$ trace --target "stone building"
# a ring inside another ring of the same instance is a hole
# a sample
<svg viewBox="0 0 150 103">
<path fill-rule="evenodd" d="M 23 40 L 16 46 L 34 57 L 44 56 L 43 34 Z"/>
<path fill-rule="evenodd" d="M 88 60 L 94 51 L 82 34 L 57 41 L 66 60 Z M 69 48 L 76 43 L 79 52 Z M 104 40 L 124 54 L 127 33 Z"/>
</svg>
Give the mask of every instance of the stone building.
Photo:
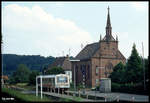
<svg viewBox="0 0 150 103">
<path fill-rule="evenodd" d="M 109 10 L 109 6 L 108 9 L 107 19 L 106 28 L 106 33 L 103 39 L 100 35 L 100 40 L 97 42 L 90 44 L 86 45 L 79 53 L 75 58 L 77 59 L 73 61 L 72 62 L 72 71 L 73 77 L 72 75 L 73 80 L 77 85 L 80 84 L 82 85 L 83 81 L 84 81 L 86 87 L 94 87 L 98 85 L 99 85 L 100 78 L 107 78 L 113 70 L 113 67 L 120 62 L 122 62 L 124 65 L 126 61 L 126 59 L 119 50 L 118 47 L 118 38 L 117 36 L 115 40 L 113 36 L 112 35 L 112 29 L 111 24 Z"/>
</svg>

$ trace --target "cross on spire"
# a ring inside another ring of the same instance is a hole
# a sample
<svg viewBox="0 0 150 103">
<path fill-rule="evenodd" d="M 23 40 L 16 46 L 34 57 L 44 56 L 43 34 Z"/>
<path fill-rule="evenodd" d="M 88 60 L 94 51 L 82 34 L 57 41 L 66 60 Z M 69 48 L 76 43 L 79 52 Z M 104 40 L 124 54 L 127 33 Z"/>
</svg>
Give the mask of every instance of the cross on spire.
<svg viewBox="0 0 150 103">
<path fill-rule="evenodd" d="M 106 30 L 106 39 L 109 40 L 111 39 L 112 32 L 111 28 L 112 30 L 110 19 L 109 8 L 110 10 L 109 5 L 107 9 L 108 9 L 107 19 Z"/>
<path fill-rule="evenodd" d="M 108 9 L 107 7 L 108 11 L 107 20 L 107 25 L 105 26 L 110 27 L 111 27 L 110 19 L 109 10 L 110 9 L 108 5 Z"/>
<path fill-rule="evenodd" d="M 109 8 L 110 10 L 109 5 L 107 9 L 108 9 L 108 13 L 109 12 Z"/>
</svg>

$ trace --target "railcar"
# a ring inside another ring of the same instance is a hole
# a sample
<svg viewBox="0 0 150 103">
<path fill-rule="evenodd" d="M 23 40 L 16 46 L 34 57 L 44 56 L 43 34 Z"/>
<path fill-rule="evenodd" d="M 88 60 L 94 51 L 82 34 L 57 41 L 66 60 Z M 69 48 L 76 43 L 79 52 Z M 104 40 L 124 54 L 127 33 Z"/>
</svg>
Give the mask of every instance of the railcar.
<svg viewBox="0 0 150 103">
<path fill-rule="evenodd" d="M 65 74 L 59 74 L 55 75 L 43 75 L 37 76 L 37 80 L 38 86 L 42 87 L 40 86 L 42 86 L 43 91 L 46 91 L 59 92 L 59 91 L 62 92 L 62 90 L 65 91 L 69 89 L 70 87 L 70 82 L 69 75 Z"/>
</svg>

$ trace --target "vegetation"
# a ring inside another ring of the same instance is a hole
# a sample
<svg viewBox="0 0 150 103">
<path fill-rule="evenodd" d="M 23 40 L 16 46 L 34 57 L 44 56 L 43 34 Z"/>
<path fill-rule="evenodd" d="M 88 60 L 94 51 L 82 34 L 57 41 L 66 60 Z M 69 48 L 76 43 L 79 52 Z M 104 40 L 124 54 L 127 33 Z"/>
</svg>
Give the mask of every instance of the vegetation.
<svg viewBox="0 0 150 103">
<path fill-rule="evenodd" d="M 74 96 L 74 100 L 78 102 L 81 102 L 82 98 L 80 97 L 78 97 Z"/>
<path fill-rule="evenodd" d="M 60 97 L 59 102 L 75 102 L 75 99 L 74 101 L 68 98 L 61 98 Z"/>
<path fill-rule="evenodd" d="M 30 72 L 29 68 L 25 65 L 23 64 L 19 64 L 16 72 L 15 71 L 10 79 L 10 83 L 25 83 L 29 82 L 29 78 Z"/>
<path fill-rule="evenodd" d="M 143 79 L 143 72 L 142 63 L 142 59 L 139 55 L 136 49 L 136 47 L 134 43 L 132 50 L 131 56 L 130 56 L 126 65 L 127 66 L 126 70 L 127 68 L 126 73 L 126 75 L 129 75 L 125 78 L 127 78 L 127 82 L 130 83 L 132 82 L 135 83 L 141 82 Z"/>
<path fill-rule="evenodd" d="M 35 85 L 36 83 L 36 76 L 40 74 L 39 72 L 35 70 L 31 71 L 25 64 L 19 64 L 17 70 L 18 71 L 13 72 L 12 76 L 10 76 L 9 82 L 10 84 L 23 83 L 27 83 L 29 85 Z"/>
<path fill-rule="evenodd" d="M 56 59 L 55 58 L 51 56 L 47 57 L 45 57 L 38 55 L 23 55 L 7 54 L 2 54 L 3 68 L 4 75 L 10 75 L 8 76 L 12 75 L 13 72 L 16 71 L 18 64 L 24 64 L 31 70 L 43 71 L 42 70 L 43 68 L 48 66 L 49 64 L 54 63 L 52 62 Z"/>
<path fill-rule="evenodd" d="M 142 83 L 137 84 L 136 82 L 136 84 L 134 83 L 135 84 L 132 83 L 120 84 L 112 82 L 111 86 L 112 84 L 112 91 L 115 92 L 119 92 L 117 91 L 122 92 L 128 93 L 141 94 L 148 94 L 148 91 L 142 89 L 144 88 Z"/>
<path fill-rule="evenodd" d="M 125 69 L 125 65 L 121 64 L 123 63 L 121 62 L 119 63 L 115 66 L 113 70 L 115 71 L 111 73 L 110 77 L 112 81 L 112 82 L 119 83 L 125 83 L 125 79 L 127 78 L 124 78 L 126 74 L 125 71 L 126 73 Z M 118 77 L 119 77 L 119 78 L 118 79 Z"/>
<path fill-rule="evenodd" d="M 109 77 L 111 78 L 112 82 L 112 91 L 122 92 L 139 93 L 144 94 L 142 93 L 147 93 L 149 92 L 145 92 L 149 89 L 143 90 L 144 86 L 143 73 L 143 68 L 142 57 L 140 57 L 136 49 L 136 47 L 134 43 L 132 50 L 131 55 L 127 61 L 126 65 L 123 65 L 121 62 L 114 67 L 114 70 Z M 148 59 L 144 59 L 145 65 L 144 64 L 145 69 L 146 83 L 146 87 L 149 87 L 148 65 Z"/>
<path fill-rule="evenodd" d="M 76 90 L 79 90 L 84 89 L 83 86 L 83 84 L 81 83 L 76 86 Z M 74 83 L 70 83 L 70 86 L 69 90 L 74 91 Z"/>
<path fill-rule="evenodd" d="M 25 90 L 35 90 L 36 86 L 35 88 L 35 85 L 31 85 L 27 83 L 18 83 L 14 85 L 14 86 L 22 88 Z"/>
<path fill-rule="evenodd" d="M 39 72 L 34 70 L 30 73 L 29 78 L 29 85 L 36 85 L 36 76 L 40 75 L 39 74 Z"/>
<path fill-rule="evenodd" d="M 64 70 L 60 67 L 53 67 L 52 69 L 48 69 L 46 73 L 47 74 L 65 74 Z"/>
<path fill-rule="evenodd" d="M 22 100 L 20 101 L 33 102 L 45 102 L 43 101 L 51 102 L 51 100 L 49 98 L 45 97 L 44 96 L 42 100 L 40 97 L 36 97 L 35 95 L 29 94 L 24 94 L 16 90 L 6 88 L 2 88 L 2 93 L 6 93 L 17 99 Z"/>
</svg>

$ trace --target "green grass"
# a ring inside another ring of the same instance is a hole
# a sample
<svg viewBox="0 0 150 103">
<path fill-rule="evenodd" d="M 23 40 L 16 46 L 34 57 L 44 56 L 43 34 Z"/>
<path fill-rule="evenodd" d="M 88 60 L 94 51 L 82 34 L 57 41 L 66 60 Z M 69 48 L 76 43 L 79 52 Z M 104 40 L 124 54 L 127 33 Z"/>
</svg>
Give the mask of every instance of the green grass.
<svg viewBox="0 0 150 103">
<path fill-rule="evenodd" d="M 18 83 L 15 85 L 20 86 L 26 86 L 28 84 L 26 83 Z"/>
<path fill-rule="evenodd" d="M 22 88 L 24 88 L 26 90 L 35 90 L 36 87 L 34 85 L 30 85 L 30 86 L 26 83 L 17 83 L 16 86 Z"/>
<path fill-rule="evenodd" d="M 43 99 L 41 99 L 38 95 L 38 97 L 32 94 L 24 94 L 16 90 L 6 88 L 2 88 L 2 93 L 6 93 L 12 96 L 12 97 L 20 99 L 22 101 L 35 102 L 51 102 L 53 101 L 48 98 L 44 96 L 43 95 Z"/>
<path fill-rule="evenodd" d="M 66 98 L 62 98 L 58 101 L 61 102 L 73 102 L 73 100 Z"/>
<path fill-rule="evenodd" d="M 62 98 L 55 100 L 51 98 L 47 98 L 49 97 L 43 95 L 43 99 L 40 98 L 40 96 L 36 96 L 32 94 L 24 94 L 19 91 L 12 89 L 6 88 L 2 88 L 2 93 L 6 93 L 15 98 L 21 100 L 19 101 L 33 102 L 56 102 L 54 101 L 58 102 L 56 101 L 63 102 L 71 102 L 76 101 L 74 102 L 79 102 L 83 99 L 79 97 L 75 97 L 74 95 L 74 100 L 72 100 L 68 98 Z"/>
<path fill-rule="evenodd" d="M 79 102 L 83 99 L 80 97 L 75 97 L 74 95 L 74 100 L 78 102 L 79 100 Z"/>
</svg>

